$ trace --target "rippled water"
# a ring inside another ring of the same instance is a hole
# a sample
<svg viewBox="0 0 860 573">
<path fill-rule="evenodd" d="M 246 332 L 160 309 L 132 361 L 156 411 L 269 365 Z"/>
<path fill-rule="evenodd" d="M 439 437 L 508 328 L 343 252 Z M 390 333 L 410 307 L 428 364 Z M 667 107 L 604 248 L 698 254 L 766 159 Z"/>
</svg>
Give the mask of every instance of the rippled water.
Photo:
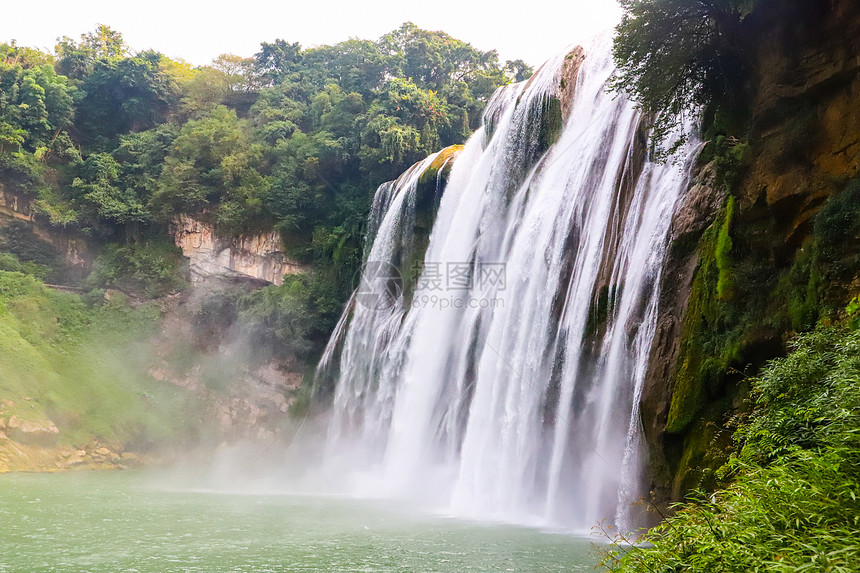
<svg viewBox="0 0 860 573">
<path fill-rule="evenodd" d="M 86 472 L 59 474 L 0 474 L 0 572 L 262 572 L 307 571 L 378 572 L 401 571 L 442 572 L 484 571 L 551 572 L 592 570 L 598 558 L 590 540 L 568 535 L 510 526 L 480 524 L 423 514 L 391 503 L 316 496 L 239 494 L 169 489 L 157 485 L 150 475 L 134 472 Z"/>
</svg>

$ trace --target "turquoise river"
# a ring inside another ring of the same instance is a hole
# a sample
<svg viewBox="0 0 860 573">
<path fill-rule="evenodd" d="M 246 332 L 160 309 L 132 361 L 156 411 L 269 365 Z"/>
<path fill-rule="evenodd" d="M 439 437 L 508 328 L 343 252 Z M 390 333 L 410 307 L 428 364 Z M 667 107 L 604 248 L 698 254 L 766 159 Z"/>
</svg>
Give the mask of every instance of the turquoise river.
<svg viewBox="0 0 860 573">
<path fill-rule="evenodd" d="M 164 486 L 164 482 L 144 473 L 103 471 L 51 474 L 0 474 L 0 573 L 37 572 L 255 572 L 320 571 L 349 572 L 440 572 L 497 571 L 532 572 L 593 571 L 599 556 L 592 540 L 561 533 L 503 525 L 474 523 L 418 512 L 395 503 L 334 497 L 213 492 Z"/>
</svg>

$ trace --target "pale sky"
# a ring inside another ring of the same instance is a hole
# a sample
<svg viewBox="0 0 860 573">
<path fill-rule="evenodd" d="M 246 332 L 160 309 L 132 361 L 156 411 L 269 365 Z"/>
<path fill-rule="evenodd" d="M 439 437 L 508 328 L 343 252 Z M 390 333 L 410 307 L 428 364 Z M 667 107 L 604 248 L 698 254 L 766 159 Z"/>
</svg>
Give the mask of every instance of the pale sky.
<svg viewBox="0 0 860 573">
<path fill-rule="evenodd" d="M 425 29 L 442 30 L 483 50 L 497 49 L 501 60 L 521 58 L 535 67 L 571 43 L 579 43 L 614 25 L 621 15 L 615 0 L 520 0 L 508 3 L 470 0 L 416 2 L 389 0 L 285 0 L 233 0 L 228 3 L 173 0 L 43 0 L 38 2 L 6 1 L 0 14 L 0 43 L 16 39 L 18 44 L 52 50 L 57 37 L 69 36 L 77 40 L 82 33 L 92 31 L 98 23 L 103 23 L 122 33 L 126 42 L 135 51 L 150 48 L 197 65 L 206 64 L 222 53 L 233 53 L 247 58 L 258 51 L 260 42 L 281 38 L 291 42 L 299 41 L 304 47 L 334 43 L 350 38 L 375 39 L 408 20 Z"/>
</svg>

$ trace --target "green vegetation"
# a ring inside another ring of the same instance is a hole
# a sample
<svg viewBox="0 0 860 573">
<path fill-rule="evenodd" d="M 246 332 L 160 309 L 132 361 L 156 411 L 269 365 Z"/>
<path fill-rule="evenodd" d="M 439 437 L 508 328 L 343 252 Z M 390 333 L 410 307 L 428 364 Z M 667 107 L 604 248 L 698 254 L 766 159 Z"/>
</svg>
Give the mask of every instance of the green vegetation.
<svg viewBox="0 0 860 573">
<path fill-rule="evenodd" d="M 4 43 L 0 49 L 0 134 L 0 163 L 6 170 L 2 179 L 8 189 L 39 199 L 42 212 L 57 224 L 75 224 L 81 229 L 111 238 L 125 231 L 133 241 L 140 229 L 156 230 L 179 212 L 210 219 L 225 233 L 277 228 L 294 248 L 311 247 L 317 226 L 330 229 L 357 216 L 362 219 L 374 187 L 440 147 L 462 142 L 478 124 L 483 107 L 496 87 L 530 72 L 520 61 L 499 65 L 496 52 L 481 52 L 449 36 L 406 24 L 375 42 L 355 40 L 305 50 L 281 40 L 263 44 L 254 59 L 223 55 L 207 67 L 193 68 L 151 51 L 130 55 L 120 34 L 104 26 L 76 41 L 63 37 L 53 55 Z"/>
<path fill-rule="evenodd" d="M 195 68 L 151 51 L 131 54 L 119 33 L 103 25 L 78 39 L 60 38 L 53 54 L 11 44 L 0 44 L 0 185 L 25 201 L 30 201 L 40 223 L 90 238 L 102 252 L 85 287 L 114 287 L 144 298 L 160 297 L 185 286 L 179 254 L 167 244 L 166 229 L 178 214 L 186 214 L 213 225 L 224 236 L 277 230 L 289 254 L 315 269 L 289 297 L 306 296 L 295 304 L 275 304 L 260 294 L 260 309 L 244 311 L 259 329 L 265 324 L 280 332 L 286 323 L 307 323 L 294 333 L 318 352 L 322 332 L 329 331 L 350 291 L 359 265 L 366 217 L 375 188 L 438 148 L 460 143 L 478 126 L 484 105 L 497 87 L 531 73 L 521 60 L 500 64 L 496 52 L 482 52 L 441 32 L 424 31 L 408 23 L 374 41 L 354 40 L 308 49 L 280 39 L 264 44 L 253 59 L 224 54 L 207 66 Z M 3 267 L 14 271 L 29 263 L 57 266 L 0 246 L 18 257 L 3 259 Z M 292 314 L 262 319 L 272 308 L 291 309 Z M 287 286 L 270 296 L 279 301 Z"/>
<path fill-rule="evenodd" d="M 733 202 L 730 198 L 723 213 L 711 227 L 707 229 L 700 242 L 698 267 L 691 290 L 690 300 L 682 330 L 678 365 L 666 429 L 667 433 L 678 433 L 685 429 L 706 401 L 708 388 L 716 390 L 733 360 L 739 360 L 738 335 L 735 324 L 726 318 L 730 314 L 726 300 L 728 291 L 727 285 L 731 283 L 728 256 L 732 241 L 728 236 L 733 210 Z"/>
<path fill-rule="evenodd" d="M 829 180 L 822 185 L 835 191 L 824 204 L 791 204 L 803 194 L 801 189 L 782 206 L 764 201 L 764 194 L 744 180 L 753 159 L 757 177 L 775 177 L 801 165 L 816 173 L 808 155 L 820 139 L 820 94 L 781 98 L 772 104 L 760 105 L 768 86 L 757 86 L 754 61 L 760 54 L 763 23 L 778 16 L 784 29 L 808 29 L 821 6 L 811 2 L 766 3 L 755 0 L 622 0 L 623 16 L 613 50 L 619 70 L 614 84 L 636 100 L 654 126 L 655 140 L 664 139 L 686 114 L 700 114 L 705 143 L 699 163 L 715 170 L 715 185 L 728 199 L 691 253 L 693 240 L 673 245 L 675 257 L 695 256 L 698 261 L 682 326 L 663 444 L 673 499 L 687 499 L 675 508 L 678 513 L 642 538 L 654 547 L 628 546 L 608 556 L 604 564 L 612 571 L 734 572 L 739 571 L 855 571 L 860 552 L 857 543 L 860 511 L 855 494 L 858 488 L 858 397 L 857 278 L 860 267 L 860 187 L 857 181 Z"/>
<path fill-rule="evenodd" d="M 106 244 L 95 263 L 93 271 L 86 281 L 87 286 L 98 288 L 115 288 L 125 292 L 140 293 L 147 298 L 157 298 L 182 289 L 186 285 L 179 270 L 185 266 L 185 261 L 179 248 L 165 240 L 152 240 L 152 241 L 124 244 Z"/>
<path fill-rule="evenodd" d="M 438 148 L 461 143 L 478 126 L 483 108 L 497 87 L 532 73 L 521 60 L 500 64 L 496 52 L 482 52 L 443 33 L 426 31 L 408 23 L 375 41 L 354 40 L 308 49 L 279 39 L 263 45 L 252 59 L 226 54 L 197 69 L 153 51 L 131 53 L 119 32 L 102 25 L 77 39 L 59 38 L 53 54 L 12 44 L 0 44 L 0 192 L 35 221 L 0 220 L 0 393 L 2 418 L 58 426 L 60 445 L 80 446 L 96 441 L 118 447 L 143 448 L 170 436 L 194 436 L 201 408 L 193 394 L 150 378 L 147 371 L 156 363 L 181 376 L 192 376 L 217 393 L 268 359 L 299 370 L 320 352 L 347 299 L 360 264 L 365 222 L 375 188 Z M 277 231 L 287 252 L 310 270 L 258 291 L 227 284 L 180 302 L 193 322 L 188 338 L 167 349 L 151 343 L 163 309 L 147 302 L 187 288 L 187 263 L 167 232 L 177 216 L 185 214 L 209 224 L 223 237 Z M 311 396 L 309 386 L 301 390 L 296 411 L 308 410 Z M 90 265 L 70 265 L 83 243 Z M 215 354 L 221 343 L 238 346 L 223 356 Z M 59 293 L 41 282 L 62 286 Z"/>
<path fill-rule="evenodd" d="M 736 452 L 721 471 L 734 479 L 729 486 L 709 496 L 704 494 L 679 508 L 678 513 L 643 536 L 653 547 L 622 545 L 623 549 L 608 554 L 604 564 L 612 571 L 652 573 L 658 571 L 725 573 L 767 571 L 827 571 L 836 573 L 854 571 L 860 556 L 860 501 L 856 492 L 860 489 L 860 333 L 821 329 L 795 339 L 789 356 L 771 362 L 752 383 L 753 411 L 741 423 L 735 435 Z"/>
<path fill-rule="evenodd" d="M 730 224 L 735 214 L 734 199 L 730 196 L 723 211 L 703 235 L 698 246 L 698 263 L 682 328 L 666 433 L 684 437 L 684 443 L 675 454 L 673 494 L 680 496 L 697 487 L 714 487 L 721 482 L 715 472 L 727 456 L 711 448 L 701 439 L 711 426 L 725 427 L 725 417 L 734 399 L 747 391 L 744 375 L 754 374 L 766 360 L 783 352 L 783 336 L 811 330 L 819 324 L 834 324 L 846 315 L 845 305 L 853 293 L 852 282 L 860 269 L 860 258 L 856 238 L 860 232 L 860 205 L 857 181 L 853 181 L 823 205 L 813 222 L 811 233 L 791 264 L 778 267 L 756 251 L 772 240 L 768 227 L 753 225 L 735 228 Z M 697 464 L 689 463 L 692 456 L 697 458 Z"/>
<path fill-rule="evenodd" d="M 243 327 L 248 334 L 251 345 L 260 353 L 288 358 L 307 359 L 312 351 L 326 342 L 330 334 L 330 329 L 320 327 L 338 318 L 341 308 L 327 307 L 329 300 L 328 293 L 320 293 L 317 289 L 321 281 L 314 280 L 313 276 L 298 275 L 286 277 L 283 285 L 268 287 L 242 295 L 238 301 L 238 316 Z"/>
<path fill-rule="evenodd" d="M 690 111 L 707 106 L 714 107 L 723 105 L 736 109 L 744 105 L 745 86 L 750 68 L 748 59 L 753 52 L 749 49 L 750 33 L 743 24 L 758 0 L 620 0 L 624 16 L 618 26 L 613 51 L 618 71 L 614 85 L 631 95 L 641 106 L 644 112 L 654 118 L 653 138 L 661 139 Z"/>
<path fill-rule="evenodd" d="M 59 444 L 80 446 L 93 441 L 136 449 L 145 449 L 169 437 L 194 435 L 196 404 L 189 394 L 169 384 L 156 381 L 144 373 L 147 356 L 142 343 L 157 325 L 160 314 L 156 306 L 129 307 L 126 298 L 116 292 L 109 302 L 103 300 L 94 306 L 86 305 L 78 295 L 54 291 L 33 277 L 17 272 L 0 271 L 0 394 L 7 401 L 2 408 L 5 422 L 12 416 L 37 424 L 53 421 L 59 430 Z"/>
<path fill-rule="evenodd" d="M 732 286 L 732 276 L 730 254 L 733 244 L 730 234 L 731 224 L 735 211 L 735 200 L 733 196 L 729 196 L 726 206 L 726 213 L 717 235 L 714 253 L 714 261 L 716 265 L 718 273 L 716 289 L 716 298 L 723 300 L 730 298 Z"/>
</svg>

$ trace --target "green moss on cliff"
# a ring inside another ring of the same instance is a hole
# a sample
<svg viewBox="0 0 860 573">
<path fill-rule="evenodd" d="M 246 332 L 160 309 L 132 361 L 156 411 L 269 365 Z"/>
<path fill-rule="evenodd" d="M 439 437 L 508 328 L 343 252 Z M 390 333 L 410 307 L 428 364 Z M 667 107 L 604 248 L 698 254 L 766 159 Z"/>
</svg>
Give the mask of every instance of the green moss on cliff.
<svg viewBox="0 0 860 573">
<path fill-rule="evenodd" d="M 768 360 L 781 354 L 787 337 L 835 320 L 854 293 L 852 285 L 860 270 L 860 183 L 853 182 L 823 205 L 815 218 L 810 238 L 787 261 L 775 255 L 786 250 L 784 235 L 761 221 L 751 221 L 749 213 L 739 215 L 734 198 L 730 197 L 716 221 L 705 231 L 698 245 L 699 263 L 694 276 L 687 310 L 683 323 L 666 429 L 677 445 L 668 457 L 673 474 L 673 490 L 676 498 L 696 487 L 714 487 L 714 482 L 703 482 L 723 460 L 710 454 L 704 442 L 703 427 L 725 427 L 727 417 L 740 406 L 745 374 L 753 374 Z"/>
<path fill-rule="evenodd" d="M 731 220 L 734 214 L 734 201 L 730 197 L 721 216 L 704 233 L 699 246 L 699 265 L 696 271 L 691 291 L 689 304 L 682 327 L 681 342 L 666 429 L 668 433 L 679 433 L 685 429 L 705 402 L 707 389 L 718 386 L 730 362 L 736 353 L 736 341 L 732 333 L 726 333 L 726 301 L 729 297 L 732 279 L 729 255 L 732 244 L 730 233 Z"/>
<path fill-rule="evenodd" d="M 429 238 L 439 205 L 451 171 L 458 155 L 463 149 L 463 145 L 454 145 L 441 150 L 436 157 L 419 177 L 415 192 L 414 231 L 409 248 L 403 250 L 400 254 L 401 258 L 399 266 L 402 277 L 402 284 L 405 295 L 409 298 L 414 290 L 415 283 L 420 273 L 426 251 L 429 244 Z"/>
<path fill-rule="evenodd" d="M 820 321 L 828 322 L 833 320 L 847 301 L 853 294 L 851 284 L 855 279 L 860 268 L 860 191 L 860 181 L 855 180 L 849 183 L 843 191 L 834 195 L 823 206 L 815 218 L 811 236 L 803 243 L 790 269 L 781 278 L 774 297 L 786 302 L 785 326 L 796 332 L 810 330 Z"/>
<path fill-rule="evenodd" d="M 712 490 L 718 486 L 716 471 L 726 460 L 731 446 L 731 434 L 725 430 L 721 423 L 722 415 L 730 406 L 727 399 L 723 398 L 707 405 L 689 424 L 690 431 L 684 436 L 677 468 L 672 486 L 673 498 L 680 499 L 688 492 L 697 489 Z"/>
<path fill-rule="evenodd" d="M 541 101 L 539 131 L 539 148 L 542 152 L 548 150 L 560 137 L 563 127 L 563 118 L 561 102 L 557 97 L 549 96 Z"/>
<path fill-rule="evenodd" d="M 441 150 L 435 158 L 419 177 L 416 189 L 415 220 L 415 226 L 421 231 L 429 234 L 433 224 L 440 200 L 455 160 L 464 147 L 460 145 L 453 145 Z"/>
<path fill-rule="evenodd" d="M 717 298 L 721 300 L 726 300 L 730 298 L 732 287 L 732 278 L 730 254 L 733 244 L 730 232 L 731 224 L 735 209 L 735 202 L 734 197 L 729 196 L 726 206 L 726 213 L 716 238 L 716 242 L 714 252 L 714 261 L 716 265 L 718 274 L 717 280 L 716 293 Z"/>
<path fill-rule="evenodd" d="M 432 185 L 434 189 L 440 181 L 440 175 L 443 181 L 449 175 L 453 165 L 453 161 L 463 149 L 464 145 L 452 145 L 441 150 L 430 164 L 419 177 L 419 186 L 423 186 Z"/>
</svg>

